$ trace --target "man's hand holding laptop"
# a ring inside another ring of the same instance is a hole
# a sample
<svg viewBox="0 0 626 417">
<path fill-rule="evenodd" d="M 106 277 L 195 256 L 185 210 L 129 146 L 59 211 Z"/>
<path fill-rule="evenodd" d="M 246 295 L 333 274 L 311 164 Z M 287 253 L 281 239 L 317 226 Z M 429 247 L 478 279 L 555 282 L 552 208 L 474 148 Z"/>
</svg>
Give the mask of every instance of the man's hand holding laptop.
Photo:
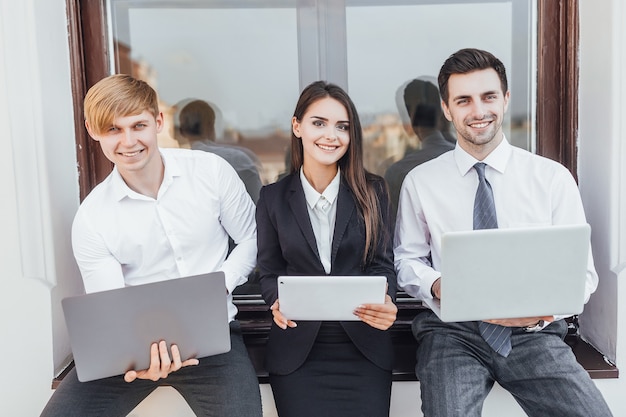
<svg viewBox="0 0 626 417">
<path fill-rule="evenodd" d="M 542 322 L 550 322 L 554 321 L 554 316 L 539 316 L 537 317 L 514 318 L 506 319 L 499 319 L 483 320 L 486 322 L 507 327 L 533 327 L 537 325 Z M 431 288 L 431 292 L 434 298 L 441 299 L 441 276 L 433 284 Z"/>
<path fill-rule="evenodd" d="M 507 327 L 520 327 L 531 328 L 536 326 L 543 322 L 550 322 L 554 321 L 554 316 L 542 316 L 538 317 L 519 318 L 503 319 L 499 319 L 483 320 L 489 323 Z"/>
<path fill-rule="evenodd" d="M 182 361 L 178 347 L 174 344 L 171 345 L 171 358 L 168 350 L 166 341 L 163 340 L 158 343 L 153 343 L 150 348 L 150 365 L 148 369 L 138 371 L 132 370 L 125 373 L 124 380 L 129 383 L 137 379 L 148 379 L 154 381 L 167 377 L 170 373 L 177 371 L 183 367 L 189 366 L 198 365 L 199 359 L 193 358 Z"/>
</svg>

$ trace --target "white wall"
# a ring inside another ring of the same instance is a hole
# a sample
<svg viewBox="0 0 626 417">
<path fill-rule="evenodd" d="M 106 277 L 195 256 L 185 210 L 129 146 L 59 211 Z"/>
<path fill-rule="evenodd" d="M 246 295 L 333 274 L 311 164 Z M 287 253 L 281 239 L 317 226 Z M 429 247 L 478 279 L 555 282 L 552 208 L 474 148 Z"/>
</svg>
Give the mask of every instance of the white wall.
<svg viewBox="0 0 626 417">
<path fill-rule="evenodd" d="M 80 286 L 69 243 L 69 227 L 78 203 L 78 191 L 65 8 L 65 0 L 0 0 L 0 145 L 0 178 L 2 194 L 0 202 L 0 327 L 3 331 L 0 354 L 5 360 L 0 381 L 1 415 L 21 417 L 37 415 L 51 394 L 50 383 L 55 371 L 69 353 L 64 327 L 59 319 L 59 298 L 79 290 Z M 602 284 L 582 319 L 585 335 L 623 366 L 626 341 L 618 320 L 626 316 L 626 290 L 618 284 L 625 265 L 624 224 L 626 189 L 625 173 L 626 157 L 624 124 L 626 88 L 621 80 L 626 78 L 626 8 L 620 0 L 580 0 L 581 20 L 580 157 L 580 183 L 593 233 L 593 245 Z M 182 399 L 168 389 L 159 389 L 157 395 L 135 409 L 134 417 L 191 416 Z M 405 382 L 393 384 L 392 417 L 419 416 L 419 383 Z M 496 388 L 485 404 L 485 416 L 517 417 L 523 415 L 508 393 Z M 626 405 L 622 399 L 626 386 L 624 379 L 596 381 L 616 416 L 626 415 Z M 268 386 L 262 386 L 268 417 L 275 415 Z"/>
<path fill-rule="evenodd" d="M 50 386 L 56 364 L 60 365 L 70 352 L 63 323 L 52 318 L 59 315 L 58 297 L 63 295 L 56 283 L 64 283 L 64 291 L 75 289 L 79 278 L 71 256 L 69 241 L 69 227 L 78 203 L 78 186 L 70 84 L 69 59 L 64 0 L 0 0 L 0 141 L 2 148 L 0 155 L 0 176 L 2 183 L 2 197 L 0 201 L 0 258 L 0 327 L 3 333 L 0 354 L 5 359 L 0 380 L 1 414 L 13 416 L 37 416 L 51 393 Z"/>
<path fill-rule="evenodd" d="M 580 83 L 579 97 L 580 101 L 579 132 L 579 182 L 589 222 L 592 226 L 592 240 L 597 270 L 601 279 L 598 289 L 580 317 L 582 334 L 612 360 L 616 361 L 616 345 L 619 289 L 618 279 L 623 269 L 626 252 L 619 250 L 626 228 L 619 228 L 624 196 L 624 178 L 623 159 L 626 154 L 626 149 L 621 146 L 625 134 L 620 128 L 624 108 L 620 101 L 624 98 L 620 93 L 621 78 L 624 74 L 623 30 L 623 4 L 618 1 L 592 2 L 588 0 L 581 2 Z"/>
<path fill-rule="evenodd" d="M 626 264 L 626 121 L 626 106 L 624 99 L 626 92 L 626 16 L 626 6 L 622 0 L 580 0 L 581 32 L 580 48 L 579 169 L 580 185 L 589 221 L 592 227 L 592 242 L 596 264 L 601 280 L 597 294 L 586 307 L 586 314 L 580 318 L 583 335 L 602 351 L 624 371 L 626 338 L 623 328 L 623 323 L 626 316 L 626 287 L 620 284 Z M 624 378 L 615 380 L 600 380 L 596 381 L 616 416 L 626 415 L 626 404 L 623 400 L 626 384 Z"/>
</svg>

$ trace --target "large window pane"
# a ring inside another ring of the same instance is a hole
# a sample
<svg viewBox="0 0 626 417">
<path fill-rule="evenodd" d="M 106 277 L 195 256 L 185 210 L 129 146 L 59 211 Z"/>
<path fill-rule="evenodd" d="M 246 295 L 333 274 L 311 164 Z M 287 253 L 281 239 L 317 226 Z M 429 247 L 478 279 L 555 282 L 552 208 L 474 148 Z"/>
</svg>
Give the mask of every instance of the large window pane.
<svg viewBox="0 0 626 417">
<path fill-rule="evenodd" d="M 490 51 L 503 61 L 508 73 L 512 101 L 504 125 L 505 135 L 514 145 L 533 151 L 533 101 L 531 86 L 534 82 L 534 62 L 531 53 L 534 35 L 534 18 L 531 12 L 532 2 L 506 1 L 471 2 L 467 1 L 443 2 L 403 1 L 395 6 L 372 1 L 351 1 L 346 11 L 347 30 L 348 82 L 350 93 L 363 119 L 368 143 L 366 165 L 372 171 L 382 175 L 391 164 L 404 157 L 406 153 L 419 150 L 423 145 L 411 125 L 405 106 L 405 97 L 423 106 L 425 101 L 436 99 L 423 80 L 431 79 L 435 85 L 440 66 L 450 54 L 462 48 L 473 47 Z M 419 93 L 424 97 L 414 97 Z"/>
<path fill-rule="evenodd" d="M 274 182 L 284 170 L 290 131 L 290 117 L 299 91 L 310 81 L 323 78 L 347 88 L 363 119 L 365 135 L 365 165 L 370 171 L 383 175 L 388 167 L 409 152 L 423 147 L 404 110 L 403 88 L 413 79 L 436 76 L 441 63 L 451 53 L 463 47 L 476 47 L 490 50 L 502 59 L 508 70 L 512 97 L 504 132 L 514 145 L 534 151 L 534 141 L 535 7 L 535 0 L 388 0 L 292 0 L 253 1 L 249 0 L 190 0 L 168 1 L 142 0 L 109 0 L 114 71 L 131 73 L 150 82 L 159 92 L 168 127 L 160 138 L 161 146 L 187 146 L 176 128 L 181 104 L 195 98 L 208 102 L 215 112 L 215 143 L 241 146 L 253 152 L 260 162 L 262 183 Z"/>
<path fill-rule="evenodd" d="M 197 100 L 207 103 L 215 131 L 211 138 L 217 146 L 244 148 L 249 156 L 257 155 L 262 183 L 273 182 L 285 169 L 285 154 L 289 140 L 289 123 L 299 91 L 297 32 L 295 8 L 282 8 L 224 7 L 224 2 L 209 1 L 193 2 L 198 7 L 189 7 L 189 2 L 180 2 L 181 8 L 162 7 L 156 2 L 140 2 L 132 3 L 112 0 L 113 32 L 113 47 L 116 52 L 114 72 L 127 72 L 149 82 L 158 91 L 167 126 L 159 137 L 159 145 L 165 147 L 190 147 L 189 141 L 179 128 L 181 122 L 180 113 L 188 104 Z M 247 7 L 251 2 L 233 2 Z"/>
<path fill-rule="evenodd" d="M 503 126 L 506 137 L 515 146 L 534 151 L 534 91 L 536 66 L 534 58 L 535 6 L 534 1 L 518 0 L 447 0 L 438 2 L 425 0 L 391 0 L 385 3 L 373 0 L 346 0 L 347 86 L 362 118 L 365 144 L 365 165 L 368 170 L 385 177 L 389 186 L 393 208 L 395 212 L 401 186 L 405 176 L 412 168 L 453 148 L 456 141 L 456 134 L 451 123 L 446 120 L 441 109 L 436 77 L 442 64 L 449 55 L 460 49 L 470 47 L 488 50 L 501 59 L 507 69 L 511 98 Z"/>
<path fill-rule="evenodd" d="M 405 105 L 404 88 L 417 78 L 407 91 L 418 92 L 431 101 L 433 110 L 439 108 L 437 93 L 424 80 L 433 79 L 446 57 L 460 48 L 475 47 L 489 50 L 501 59 L 507 67 L 512 96 L 504 127 L 506 135 L 513 145 L 535 151 L 535 142 L 536 0 L 106 0 L 111 72 L 132 74 L 147 81 L 158 91 L 167 126 L 158 139 L 163 147 L 193 147 L 183 128 L 187 108 L 208 109 L 197 125 L 211 124 L 214 129 L 197 128 L 217 146 L 237 148 L 255 161 L 261 184 L 275 182 L 285 171 L 290 138 L 290 120 L 299 92 L 311 81 L 322 79 L 337 83 L 348 90 L 362 118 L 365 142 L 365 167 L 381 175 L 410 152 L 424 151 L 426 140 L 418 138 Z M 447 149 L 454 145 L 454 133 L 448 125 L 443 136 Z"/>
</svg>

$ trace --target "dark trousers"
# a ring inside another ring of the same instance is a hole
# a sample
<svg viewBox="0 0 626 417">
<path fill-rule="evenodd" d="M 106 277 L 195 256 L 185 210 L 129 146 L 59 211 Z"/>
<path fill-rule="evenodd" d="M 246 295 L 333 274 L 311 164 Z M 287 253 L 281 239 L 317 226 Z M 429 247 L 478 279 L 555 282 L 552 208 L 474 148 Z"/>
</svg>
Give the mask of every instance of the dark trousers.
<svg viewBox="0 0 626 417">
<path fill-rule="evenodd" d="M 231 331 L 231 352 L 200 359 L 199 365 L 183 368 L 156 382 L 148 380 L 136 380 L 131 383 L 126 383 L 121 376 L 86 382 L 79 382 L 74 369 L 63 380 L 42 412 L 41 417 L 125 417 L 144 399 L 159 386 L 172 386 L 182 395 L 197 416 L 216 417 L 262 417 L 260 392 L 255 371 L 248 356 L 241 334 L 239 323 L 235 321 L 230 323 Z"/>
<path fill-rule="evenodd" d="M 512 351 L 507 359 L 494 352 L 479 335 L 477 322 L 444 323 L 433 313 L 429 311 L 417 315 L 411 327 L 418 342 L 416 373 L 420 381 L 424 417 L 480 417 L 484 400 L 496 381 L 513 396 L 527 414 L 532 417 L 608 417 L 612 415 L 601 394 L 587 373 L 577 361 L 570 347 L 564 341 L 568 325 L 562 320 L 552 323 L 540 332 L 528 332 L 520 328 L 514 328 L 512 338 Z"/>
</svg>

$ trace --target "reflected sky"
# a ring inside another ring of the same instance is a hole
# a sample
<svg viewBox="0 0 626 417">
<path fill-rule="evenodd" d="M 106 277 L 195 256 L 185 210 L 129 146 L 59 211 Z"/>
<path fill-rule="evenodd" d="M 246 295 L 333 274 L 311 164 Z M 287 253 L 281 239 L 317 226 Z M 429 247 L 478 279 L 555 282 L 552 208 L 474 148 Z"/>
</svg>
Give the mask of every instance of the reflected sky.
<svg viewBox="0 0 626 417">
<path fill-rule="evenodd" d="M 129 12 L 129 31 L 126 35 L 120 26 L 119 38 L 130 40 L 132 59 L 148 64 L 153 70 L 159 94 L 166 103 L 175 103 L 189 96 L 215 102 L 222 110 L 226 127 L 230 125 L 245 129 L 286 125 L 290 119 L 299 90 L 298 65 L 298 38 L 296 9 L 134 9 Z M 346 15 L 348 78 L 349 93 L 363 115 L 396 112 L 395 91 L 406 81 L 422 75 L 436 75 L 442 62 L 454 51 L 470 46 L 489 50 L 501 59 L 509 71 L 510 82 L 515 82 L 515 72 L 511 71 L 512 39 L 512 3 L 348 7 Z"/>
</svg>

